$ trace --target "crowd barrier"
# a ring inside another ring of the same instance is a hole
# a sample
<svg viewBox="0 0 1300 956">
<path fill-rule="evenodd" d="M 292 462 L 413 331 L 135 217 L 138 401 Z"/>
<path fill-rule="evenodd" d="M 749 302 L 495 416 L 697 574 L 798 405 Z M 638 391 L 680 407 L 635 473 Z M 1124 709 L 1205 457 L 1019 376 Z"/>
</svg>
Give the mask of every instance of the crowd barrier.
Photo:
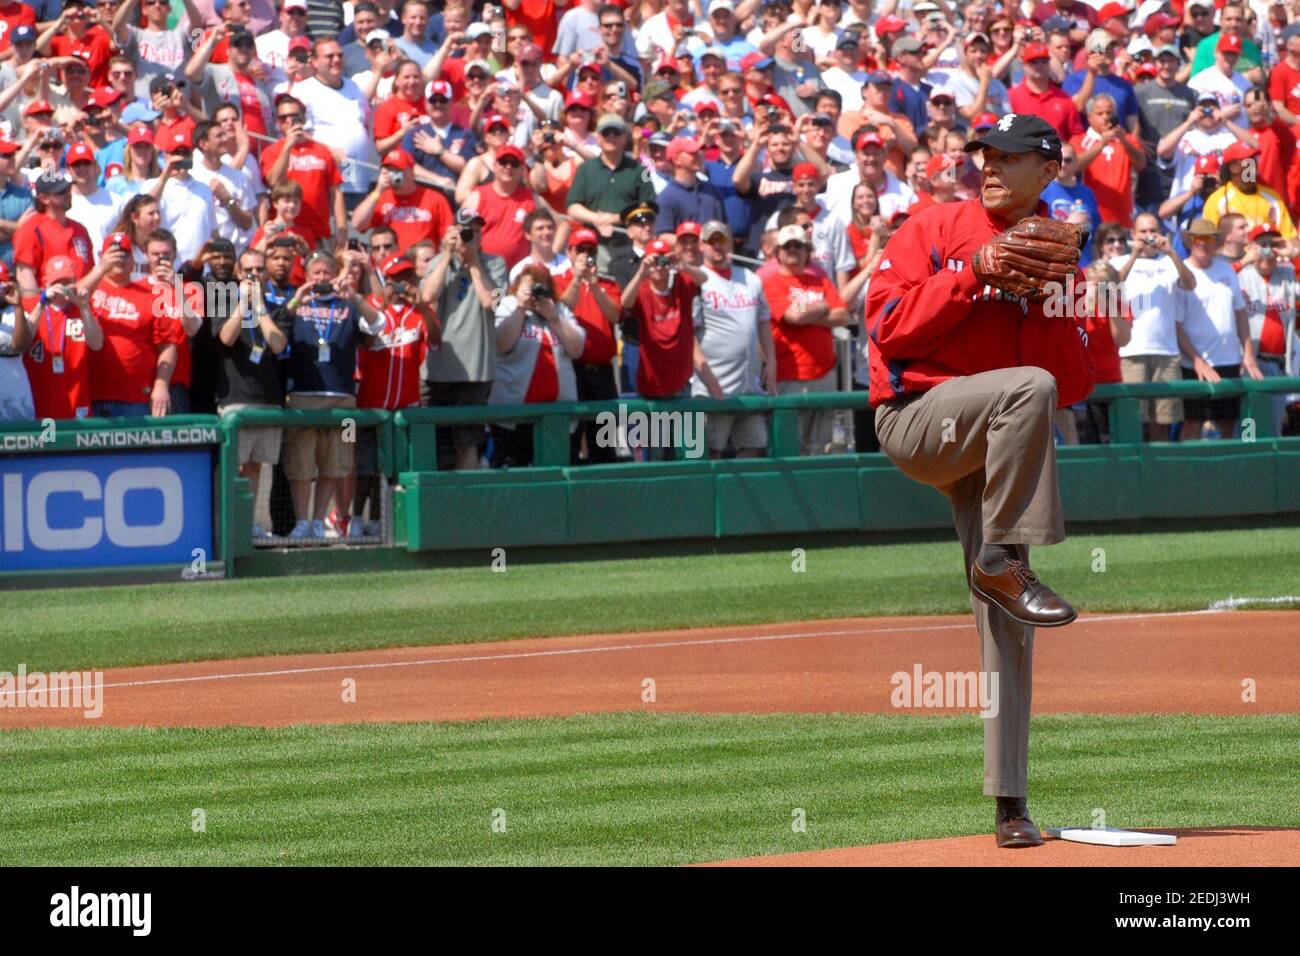
<svg viewBox="0 0 1300 956">
<path fill-rule="evenodd" d="M 676 539 L 720 539 L 752 535 L 943 528 L 952 520 L 942 495 L 903 476 L 883 454 L 800 455 L 799 411 L 866 408 L 865 392 L 664 402 L 630 399 L 596 403 L 408 409 L 391 414 L 373 410 L 245 410 L 220 419 L 214 416 L 10 423 L 0 429 L 0 582 L 20 585 L 28 578 L 77 576 L 90 583 L 124 569 L 167 577 L 234 576 L 255 555 L 251 533 L 254 503 L 248 480 L 239 475 L 238 430 L 249 426 L 375 428 L 380 466 L 391 501 L 381 545 L 368 549 L 381 566 L 379 551 L 434 553 L 516 546 L 576 546 Z M 1059 475 L 1067 520 L 1108 521 L 1300 513 L 1300 438 L 1273 435 L 1272 394 L 1300 392 L 1300 378 L 1100 386 L 1090 400 L 1109 404 L 1111 444 L 1058 447 Z M 570 424 L 574 419 L 661 414 L 760 413 L 770 422 L 767 457 L 714 460 L 679 445 L 666 461 L 570 466 Z M 1251 430 L 1243 439 L 1141 443 L 1140 401 L 1156 397 L 1238 397 Z M 437 430 L 467 423 L 533 422 L 534 462 L 530 467 L 457 472 L 437 469 Z M 327 555 L 355 552 L 353 547 L 316 548 Z"/>
</svg>

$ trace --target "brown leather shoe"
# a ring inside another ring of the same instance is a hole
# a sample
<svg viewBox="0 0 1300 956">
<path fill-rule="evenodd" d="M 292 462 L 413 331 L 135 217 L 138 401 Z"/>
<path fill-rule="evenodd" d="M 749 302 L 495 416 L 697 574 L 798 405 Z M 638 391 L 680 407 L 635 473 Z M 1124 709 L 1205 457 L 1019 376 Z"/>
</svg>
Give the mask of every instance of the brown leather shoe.
<svg viewBox="0 0 1300 956">
<path fill-rule="evenodd" d="M 997 803 L 995 837 L 998 848 L 1024 848 L 1041 846 L 1044 842 L 1040 832 L 1029 816 L 1025 800 L 1019 799 L 998 798 Z"/>
<path fill-rule="evenodd" d="M 970 586 L 975 595 L 986 603 L 1000 608 L 1019 623 L 1039 627 L 1055 627 L 1069 624 L 1077 618 L 1077 611 L 1067 602 L 1039 580 L 1037 576 L 1020 560 L 1008 559 L 1006 568 L 996 575 L 981 568 L 977 558 L 973 565 L 970 576 Z"/>
</svg>

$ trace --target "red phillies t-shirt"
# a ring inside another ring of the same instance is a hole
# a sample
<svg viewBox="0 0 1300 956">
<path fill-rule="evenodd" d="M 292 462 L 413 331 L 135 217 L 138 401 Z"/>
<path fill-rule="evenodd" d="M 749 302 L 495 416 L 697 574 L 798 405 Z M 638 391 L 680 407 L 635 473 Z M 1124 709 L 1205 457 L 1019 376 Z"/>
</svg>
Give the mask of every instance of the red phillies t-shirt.
<svg viewBox="0 0 1300 956">
<path fill-rule="evenodd" d="M 521 25 L 525 26 L 533 36 L 533 40 L 544 52 L 544 57 L 549 61 L 554 59 L 553 49 L 558 33 L 559 10 L 568 5 L 568 0 L 561 0 L 560 4 L 552 0 L 522 0 L 517 9 L 506 7 L 504 11 L 507 27 L 512 28 Z"/>
<path fill-rule="evenodd" d="M 798 275 L 788 276 L 778 271 L 762 281 L 772 315 L 772 330 L 777 362 L 777 377 L 779 381 L 811 381 L 825 376 L 835 366 L 835 351 L 832 331 L 821 325 L 792 325 L 782 319 L 796 301 L 812 304 L 824 302 L 832 309 L 843 308 L 844 304 L 833 284 L 824 276 L 806 269 Z"/>
<path fill-rule="evenodd" d="M 423 240 L 431 240 L 438 249 L 443 236 L 453 223 L 453 213 L 447 200 L 438 190 L 418 185 L 414 191 L 404 196 L 397 194 L 391 187 L 380 194 L 373 213 L 369 228 L 373 229 L 382 225 L 391 226 L 397 237 L 398 250 L 409 249 L 411 245 Z"/>
<path fill-rule="evenodd" d="M 176 118 L 170 121 L 164 116 L 159 118 L 154 142 L 167 142 L 166 138 L 177 133 L 191 137 L 191 142 L 196 123 L 192 118 L 183 114 L 178 114 Z"/>
<path fill-rule="evenodd" d="M 1285 108 L 1293 113 L 1300 111 L 1300 70 L 1293 69 L 1282 59 L 1273 67 L 1269 77 L 1268 92 L 1271 100 L 1282 102 Z"/>
<path fill-rule="evenodd" d="M 534 338 L 540 343 L 523 400 L 523 404 L 555 402 L 559 396 L 558 364 L 555 355 L 555 350 L 562 347 L 558 337 L 550 328 L 543 323 L 526 320 L 520 334 L 522 338 Z"/>
<path fill-rule="evenodd" d="M 1118 349 L 1113 338 L 1110 318 L 1088 315 L 1086 319 L 1087 346 L 1093 362 L 1096 384 L 1122 382 Z M 1132 323 L 1131 310 L 1126 306 L 1123 312 L 1122 321 Z"/>
<path fill-rule="evenodd" d="M 258 96 L 258 88 L 255 80 L 250 76 L 237 72 L 232 69 L 232 74 L 237 85 L 240 111 L 243 122 L 248 132 L 256 135 L 252 137 L 252 146 L 255 156 L 266 145 L 264 141 L 258 139 L 257 136 L 268 136 L 270 132 L 262 102 Z"/>
<path fill-rule="evenodd" d="M 420 374 L 427 352 L 426 328 L 422 316 L 413 306 L 383 308 L 382 313 L 386 324 L 371 346 L 359 348 L 357 353 L 359 385 L 357 396 L 357 407 L 393 410 L 420 405 Z"/>
<path fill-rule="evenodd" d="M 138 402 L 149 400 L 155 378 L 158 348 L 168 342 L 166 323 L 153 309 L 154 297 L 149 286 L 141 282 L 116 283 L 106 278 L 96 287 L 91 298 L 92 313 L 103 329 L 105 338 L 102 349 L 89 355 L 89 371 L 92 401 Z"/>
<path fill-rule="evenodd" d="M 170 380 L 172 384 L 188 387 L 191 383 L 192 365 L 189 337 L 184 328 L 182 310 L 176 302 L 175 286 L 164 284 L 150 280 L 148 284 L 151 297 L 157 300 L 162 341 L 177 345 L 176 365 Z M 184 288 L 185 297 L 192 311 L 202 316 L 203 288 L 195 283 L 185 283 Z"/>
<path fill-rule="evenodd" d="M 288 164 L 288 177 L 299 184 L 303 191 L 302 209 L 295 224 L 297 228 L 309 236 L 309 245 L 314 248 L 318 240 L 329 236 L 332 230 L 331 226 L 330 189 L 341 185 L 342 177 L 333 155 L 327 147 L 313 140 L 308 140 L 293 147 Z M 270 186 L 270 173 L 285 145 L 285 141 L 281 140 L 266 148 L 260 159 L 261 169 L 265 180 Z"/>
<path fill-rule="evenodd" d="M 476 187 L 475 193 L 478 197 L 478 211 L 483 217 L 485 222 L 481 242 L 483 253 L 504 257 L 508 269 L 529 254 L 530 244 L 523 231 L 523 220 L 537 205 L 530 189 L 522 183 L 508 196 L 498 194 L 492 183 Z"/>
<path fill-rule="evenodd" d="M 641 282 L 633 308 L 639 328 L 640 352 L 636 386 L 638 394 L 650 398 L 669 398 L 678 395 L 688 384 L 692 373 L 695 340 L 692 313 L 694 300 L 699 296 L 699 288 L 689 276 L 678 272 L 667 291 L 661 294 L 654 290 L 649 281 Z"/>
<path fill-rule="evenodd" d="M 36 18 L 33 8 L 23 3 L 12 2 L 8 3 L 0 3 L 0 51 L 9 49 L 11 45 L 11 35 L 18 26 L 26 25 L 35 28 Z"/>
<path fill-rule="evenodd" d="M 29 266 L 35 271 L 37 282 L 43 285 L 44 264 L 51 258 L 58 256 L 66 256 L 72 259 L 79 279 L 85 276 L 92 266 L 94 258 L 92 243 L 85 227 L 74 220 L 68 219 L 62 224 L 47 214 L 38 212 L 30 215 L 14 233 L 13 242 L 15 264 Z"/>
<path fill-rule="evenodd" d="M 86 343 L 83 320 L 76 305 L 69 303 L 62 310 L 47 304 L 38 323 L 33 344 L 24 357 L 31 390 L 36 418 L 70 419 L 88 417 L 91 403 Z"/>
<path fill-rule="evenodd" d="M 616 353 L 616 347 L 613 329 L 599 305 L 590 287 L 580 289 L 578 300 L 573 310 L 575 320 L 584 328 L 586 335 L 584 350 L 578 361 L 584 364 L 604 364 L 610 362 Z M 552 278 L 557 299 L 562 298 L 574 280 L 572 269 L 568 269 Z M 619 286 L 611 280 L 597 278 L 597 284 L 614 305 L 617 312 L 621 293 Z"/>
<path fill-rule="evenodd" d="M 428 114 L 424 101 L 412 102 L 394 95 L 379 105 L 375 111 L 372 125 L 373 137 L 376 142 L 391 136 L 412 118 Z"/>
<path fill-rule="evenodd" d="M 59 34 L 51 38 L 49 48 L 53 56 L 77 56 L 87 63 L 91 73 L 90 86 L 102 86 L 108 83 L 108 62 L 114 51 L 114 44 L 108 33 L 96 24 L 88 28 L 83 38 L 79 40 L 69 34 Z"/>
<path fill-rule="evenodd" d="M 1132 165 L 1129 152 L 1118 139 L 1103 146 L 1100 152 L 1084 170 L 1083 180 L 1094 192 L 1102 222 L 1116 222 L 1131 229 L 1133 214 Z M 1071 143 L 1080 155 L 1094 147 L 1101 137 L 1090 128 L 1085 134 L 1072 138 Z M 1124 137 L 1138 149 L 1142 148 L 1139 139 L 1125 132 Z"/>
</svg>

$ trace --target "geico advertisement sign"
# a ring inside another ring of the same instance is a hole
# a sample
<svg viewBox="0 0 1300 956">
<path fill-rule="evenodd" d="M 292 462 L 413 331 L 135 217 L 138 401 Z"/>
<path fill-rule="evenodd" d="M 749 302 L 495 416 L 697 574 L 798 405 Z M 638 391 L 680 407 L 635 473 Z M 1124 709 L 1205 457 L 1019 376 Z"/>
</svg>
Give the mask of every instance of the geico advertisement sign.
<svg viewBox="0 0 1300 956">
<path fill-rule="evenodd" d="M 206 450 L 97 455 L 62 455 L 0 459 L 0 571 L 176 563 L 189 565 L 196 547 L 212 555 L 212 454 Z"/>
</svg>

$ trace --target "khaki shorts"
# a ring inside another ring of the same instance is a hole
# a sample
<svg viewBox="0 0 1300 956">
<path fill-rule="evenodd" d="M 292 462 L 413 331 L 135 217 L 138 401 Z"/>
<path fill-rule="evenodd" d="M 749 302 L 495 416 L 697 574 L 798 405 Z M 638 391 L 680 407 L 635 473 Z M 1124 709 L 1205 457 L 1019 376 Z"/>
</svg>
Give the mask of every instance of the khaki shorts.
<svg viewBox="0 0 1300 956">
<path fill-rule="evenodd" d="M 283 465 L 288 480 L 311 480 L 317 478 L 339 478 L 351 474 L 354 468 L 355 442 L 343 442 L 343 428 L 288 428 L 284 443 Z M 355 397 L 290 395 L 287 401 L 287 408 L 301 410 L 356 408 Z"/>
<path fill-rule="evenodd" d="M 1179 356 L 1139 355 L 1119 358 L 1122 382 L 1132 384 L 1151 382 L 1169 382 L 1182 380 Z M 1141 401 L 1143 423 L 1154 422 L 1163 426 L 1183 421 L 1182 400 L 1174 397 Z M 1151 414 L 1154 406 L 1154 420 Z"/>
<path fill-rule="evenodd" d="M 717 453 L 725 450 L 729 443 L 738 451 L 746 449 L 761 449 L 767 446 L 767 430 L 765 418 L 762 414 L 746 414 L 742 415 L 713 413 L 707 416 L 706 429 L 709 448 Z"/>
<path fill-rule="evenodd" d="M 801 455 L 824 455 L 826 446 L 831 442 L 836 409 L 798 411 L 800 431 Z M 803 394 L 817 392 L 833 392 L 837 390 L 837 370 L 833 369 L 820 378 L 812 380 L 786 380 L 777 382 L 778 395 Z"/>
<path fill-rule="evenodd" d="M 238 435 L 238 444 L 239 464 L 243 466 L 251 462 L 274 465 L 279 463 L 282 445 L 283 429 L 279 427 L 240 427 Z M 223 416 L 239 411 L 254 409 L 275 409 L 276 406 L 248 403 L 232 403 L 218 407 Z"/>
</svg>

